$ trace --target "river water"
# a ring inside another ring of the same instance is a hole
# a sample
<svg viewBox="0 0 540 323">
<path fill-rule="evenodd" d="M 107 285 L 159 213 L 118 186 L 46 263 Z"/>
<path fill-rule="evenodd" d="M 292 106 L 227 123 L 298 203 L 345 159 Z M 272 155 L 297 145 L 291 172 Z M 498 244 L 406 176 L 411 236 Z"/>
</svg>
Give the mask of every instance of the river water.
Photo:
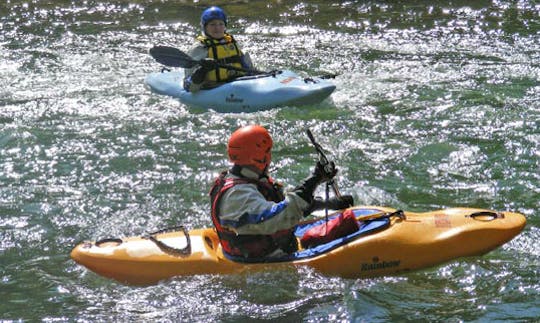
<svg viewBox="0 0 540 323">
<path fill-rule="evenodd" d="M 261 319 L 281 321 L 536 321 L 540 315 L 540 215 L 540 5 L 532 1 L 399 1 L 201 1 L 3 0 L 0 9 L 0 320 L 45 321 L 247 321 Z M 177 278 L 149 287 L 128 287 L 98 276 L 75 264 L 69 257 L 70 249 L 82 240 L 140 234 L 179 224 L 192 228 L 211 226 L 207 193 L 213 177 L 228 165 L 225 156 L 225 139 L 238 126 L 255 122 L 266 125 L 273 134 L 275 177 L 293 186 L 306 176 L 316 157 L 304 131 L 309 127 L 339 166 L 340 190 L 353 194 L 357 204 L 383 205 L 417 212 L 459 206 L 517 211 L 527 216 L 527 226 L 519 236 L 491 253 L 400 276 L 354 280 L 324 277 L 308 270 L 239 275 Z M 211 4 L 219 4 L 230 14 L 229 28 L 260 69 L 291 69 L 307 75 L 340 74 L 334 81 L 338 88 L 329 100 L 314 106 L 281 108 L 249 114 L 225 114 L 191 109 L 173 99 L 153 94 L 143 85 L 144 76 L 161 68 L 146 52 L 156 43 L 187 50 L 199 31 L 198 18 L 203 8 Z"/>
</svg>

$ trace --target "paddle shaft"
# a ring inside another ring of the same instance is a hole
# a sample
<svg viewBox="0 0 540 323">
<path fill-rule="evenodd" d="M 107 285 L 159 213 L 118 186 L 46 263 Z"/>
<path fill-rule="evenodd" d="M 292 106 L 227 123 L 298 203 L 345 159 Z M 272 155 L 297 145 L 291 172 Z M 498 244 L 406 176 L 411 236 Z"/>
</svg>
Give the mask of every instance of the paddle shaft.
<svg viewBox="0 0 540 323">
<path fill-rule="evenodd" d="M 356 216 L 356 220 L 359 221 L 365 221 L 377 219 L 386 217 L 390 217 L 395 216 L 402 220 L 407 220 L 407 218 L 403 211 L 399 210 L 397 210 L 393 212 L 379 212 L 371 214 L 366 215 L 362 215 Z M 344 211 L 340 211 L 337 213 L 330 214 L 330 216 L 343 212 Z M 316 219 L 318 219 L 323 218 L 319 216 L 319 217 L 314 214 Z M 308 223 L 311 221 L 307 221 L 304 223 Z"/>
<path fill-rule="evenodd" d="M 333 171 L 332 170 L 329 162 L 328 159 L 323 151 L 321 146 L 316 142 L 314 137 L 310 129 L 306 130 L 308 136 L 310 140 L 314 146 L 319 156 L 319 161 L 320 163 L 323 167 L 325 172 L 329 173 Z M 338 198 L 341 197 L 341 194 L 334 179 L 332 179 L 327 183 L 332 186 L 334 193 Z"/>
<path fill-rule="evenodd" d="M 150 55 L 158 62 L 164 65 L 171 67 L 193 68 L 194 67 L 201 64 L 201 60 L 194 60 L 192 57 L 176 48 L 167 46 L 155 46 L 149 50 Z M 234 66 L 228 64 L 216 63 L 216 66 L 227 69 L 248 73 L 252 75 L 275 74 L 275 71 L 268 72 Z M 327 79 L 334 78 L 339 74 L 329 74 L 318 76 L 321 79 Z"/>
</svg>

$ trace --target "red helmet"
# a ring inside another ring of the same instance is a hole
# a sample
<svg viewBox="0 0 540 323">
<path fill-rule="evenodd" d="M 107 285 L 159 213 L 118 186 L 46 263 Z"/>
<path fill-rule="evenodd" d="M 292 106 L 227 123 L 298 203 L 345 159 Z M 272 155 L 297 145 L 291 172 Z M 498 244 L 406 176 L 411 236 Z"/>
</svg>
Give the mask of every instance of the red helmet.
<svg viewBox="0 0 540 323">
<path fill-rule="evenodd" d="M 227 150 L 230 161 L 237 165 L 244 166 L 253 166 L 263 172 L 267 169 L 271 161 L 271 151 L 273 143 L 272 139 L 267 130 L 263 127 L 259 125 L 251 125 L 242 127 L 233 132 L 228 142 Z"/>
</svg>

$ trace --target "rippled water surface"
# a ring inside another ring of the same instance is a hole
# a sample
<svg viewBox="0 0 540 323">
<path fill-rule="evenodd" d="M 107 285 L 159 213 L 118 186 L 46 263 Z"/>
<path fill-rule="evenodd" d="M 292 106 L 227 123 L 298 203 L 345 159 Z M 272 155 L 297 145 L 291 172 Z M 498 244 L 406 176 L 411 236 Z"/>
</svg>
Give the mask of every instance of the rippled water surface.
<svg viewBox="0 0 540 323">
<path fill-rule="evenodd" d="M 259 319 L 298 321 L 459 321 L 484 320 L 534 321 L 540 317 L 540 229 L 540 6 L 534 1 L 407 1 L 401 4 L 385 1 L 149 1 L 71 1 L 5 0 L 0 5 L 0 184 L 0 320 L 55 321 L 237 321 Z M 81 240 L 140 234 L 180 223 L 192 228 L 211 226 L 207 193 L 212 177 L 225 166 L 225 138 L 238 126 L 255 122 L 267 125 L 275 138 L 275 177 L 293 186 L 308 173 L 316 158 L 304 132 L 309 126 L 340 167 L 340 190 L 354 194 L 357 204 L 383 205 L 415 211 L 464 206 L 521 212 L 527 217 L 527 227 L 517 238 L 485 256 L 455 261 L 439 267 L 395 277 L 355 280 L 323 277 L 308 270 L 229 276 L 202 276 L 173 279 L 151 287 L 128 287 L 92 274 L 69 259 L 69 251 Z M 187 51 L 199 30 L 198 18 L 203 8 L 211 4 L 221 5 L 230 15 L 229 27 L 260 69 L 292 69 L 307 75 L 339 73 L 332 98 L 316 106 L 282 108 L 249 114 L 225 114 L 191 109 L 175 100 L 150 93 L 143 85 L 144 76 L 161 68 L 146 52 L 155 44 L 171 45 Z"/>
</svg>

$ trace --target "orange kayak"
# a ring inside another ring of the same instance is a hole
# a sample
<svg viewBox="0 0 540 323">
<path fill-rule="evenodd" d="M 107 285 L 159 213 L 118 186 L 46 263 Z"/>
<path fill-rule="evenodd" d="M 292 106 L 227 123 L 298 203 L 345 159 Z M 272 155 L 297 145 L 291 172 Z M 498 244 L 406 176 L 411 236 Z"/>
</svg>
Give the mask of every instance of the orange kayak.
<svg viewBox="0 0 540 323">
<path fill-rule="evenodd" d="M 72 259 L 99 275 L 114 279 L 124 284 L 149 285 L 172 277 L 205 274 L 234 274 L 251 271 L 274 270 L 290 267 L 307 266 L 325 275 L 356 278 L 392 275 L 434 266 L 462 257 L 482 255 L 508 242 L 522 231 L 527 220 L 520 213 L 504 212 L 467 208 L 456 208 L 420 213 L 398 211 L 391 208 L 372 206 L 360 206 L 351 208 L 360 224 L 358 231 L 314 248 L 301 250 L 286 257 L 247 262 L 224 255 L 215 230 L 210 228 L 193 230 L 177 229 L 145 236 L 109 239 L 92 242 L 82 242 L 71 251 Z M 297 226 L 299 235 L 311 226 L 316 224 L 316 220 Z"/>
</svg>

